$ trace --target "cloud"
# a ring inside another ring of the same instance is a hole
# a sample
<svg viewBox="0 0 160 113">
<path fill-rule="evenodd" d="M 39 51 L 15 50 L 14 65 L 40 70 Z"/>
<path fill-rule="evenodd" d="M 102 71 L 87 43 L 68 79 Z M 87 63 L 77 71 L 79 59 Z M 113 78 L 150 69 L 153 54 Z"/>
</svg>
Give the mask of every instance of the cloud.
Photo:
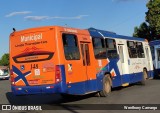
<svg viewBox="0 0 160 113">
<path fill-rule="evenodd" d="M 80 15 L 76 16 L 70 17 L 65 17 L 61 16 L 63 17 L 59 16 L 25 16 L 24 18 L 25 20 L 38 21 L 44 20 L 59 19 L 64 19 L 62 20 L 69 19 L 67 20 L 71 19 L 69 20 L 81 19 L 87 16 L 90 16 L 88 15 Z M 33 13 L 30 11 L 20 11 L 18 12 L 13 12 L 6 15 L 5 17 L 11 17 L 19 15 L 25 15 Z"/>
<path fill-rule="evenodd" d="M 47 16 L 27 16 L 23 18 L 27 20 L 37 21 L 49 19 L 49 17 Z"/>
<path fill-rule="evenodd" d="M 79 16 L 71 17 L 60 17 L 58 16 L 48 18 L 50 19 L 82 19 L 82 18 L 90 15 L 77 15 Z"/>
<path fill-rule="evenodd" d="M 79 16 L 71 17 L 67 17 L 53 16 L 54 17 L 50 16 L 27 16 L 23 18 L 27 20 L 38 21 L 44 20 L 57 19 L 68 19 L 72 20 L 77 19 L 82 19 L 82 18 L 90 15 L 77 15 Z"/>
<path fill-rule="evenodd" d="M 32 12 L 30 11 L 23 11 L 19 12 L 13 12 L 9 14 L 8 14 L 4 17 L 10 17 L 20 15 L 30 14 Z"/>
</svg>

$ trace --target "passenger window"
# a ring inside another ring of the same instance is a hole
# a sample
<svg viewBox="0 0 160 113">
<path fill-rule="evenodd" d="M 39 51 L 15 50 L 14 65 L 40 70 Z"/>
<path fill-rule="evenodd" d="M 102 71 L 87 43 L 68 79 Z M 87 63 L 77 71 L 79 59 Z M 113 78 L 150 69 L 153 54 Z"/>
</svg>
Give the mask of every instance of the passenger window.
<svg viewBox="0 0 160 113">
<path fill-rule="evenodd" d="M 103 59 L 107 58 L 106 53 L 106 49 L 104 43 L 104 39 L 95 37 L 92 38 L 92 39 L 94 51 L 95 58 L 98 59 Z"/>
<path fill-rule="evenodd" d="M 158 61 L 160 61 L 160 50 L 157 50 L 157 53 Z"/>
<path fill-rule="evenodd" d="M 136 46 L 135 42 L 131 41 L 127 41 L 128 51 L 130 59 L 131 58 L 137 58 L 137 53 Z"/>
<path fill-rule="evenodd" d="M 80 55 L 78 45 L 77 39 L 76 35 L 70 34 L 62 34 L 63 43 L 65 56 L 66 60 L 79 60 L 80 59 Z"/>
<path fill-rule="evenodd" d="M 105 39 L 105 41 L 107 49 L 107 57 L 110 58 L 117 58 L 118 56 L 117 52 L 116 43 L 114 39 Z"/>
<path fill-rule="evenodd" d="M 152 60 L 155 60 L 155 55 L 154 46 L 150 46 L 152 58 Z"/>
<path fill-rule="evenodd" d="M 137 42 L 136 47 L 137 45 L 137 53 L 139 58 L 145 58 L 144 51 L 143 47 L 142 42 Z"/>
<path fill-rule="evenodd" d="M 88 44 L 85 44 L 85 48 L 86 58 L 87 67 L 88 66 L 90 65 L 90 57 L 89 48 Z"/>
</svg>

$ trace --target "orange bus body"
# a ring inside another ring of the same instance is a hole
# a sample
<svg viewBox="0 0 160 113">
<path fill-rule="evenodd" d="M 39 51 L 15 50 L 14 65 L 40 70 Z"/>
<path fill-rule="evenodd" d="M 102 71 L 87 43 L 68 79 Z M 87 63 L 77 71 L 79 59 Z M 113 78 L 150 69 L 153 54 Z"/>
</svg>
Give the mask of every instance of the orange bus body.
<svg viewBox="0 0 160 113">
<path fill-rule="evenodd" d="M 10 35 L 10 67 L 12 72 L 11 77 L 12 91 L 17 95 L 25 94 L 48 93 L 57 93 L 80 94 L 85 94 L 90 92 L 97 91 L 97 84 L 91 84 L 86 81 L 92 81 L 96 80 L 96 75 L 98 67 L 99 67 L 94 57 L 89 57 L 94 55 L 90 35 L 87 30 L 83 30 L 63 27 L 55 26 L 49 26 L 47 27 L 34 28 L 21 31 L 15 32 Z M 66 60 L 64 53 L 63 41 L 61 37 L 64 34 L 75 35 L 77 38 L 79 51 L 81 50 L 78 60 Z M 101 65 L 105 65 L 108 61 L 104 60 Z M 86 62 L 87 56 L 89 60 L 90 58 L 89 62 Z M 90 56 L 87 55 L 87 51 L 89 51 Z M 88 48 L 90 50 L 84 50 Z"/>
</svg>

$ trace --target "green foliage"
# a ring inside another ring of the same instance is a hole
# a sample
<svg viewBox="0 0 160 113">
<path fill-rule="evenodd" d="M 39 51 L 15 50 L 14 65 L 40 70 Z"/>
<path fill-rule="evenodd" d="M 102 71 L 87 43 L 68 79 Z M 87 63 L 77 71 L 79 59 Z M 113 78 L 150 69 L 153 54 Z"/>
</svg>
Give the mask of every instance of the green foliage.
<svg viewBox="0 0 160 113">
<path fill-rule="evenodd" d="M 150 31 L 149 27 L 144 21 L 139 27 L 135 27 L 134 30 L 133 36 L 136 37 L 145 38 L 149 40 L 151 40 Z"/>
<path fill-rule="evenodd" d="M 4 54 L 1 58 L 0 63 L 1 66 L 9 66 L 9 54 L 8 53 Z"/>
<path fill-rule="evenodd" d="M 146 13 L 146 22 L 143 22 L 139 27 L 135 27 L 133 35 L 134 36 L 143 38 L 147 38 L 149 41 L 157 39 L 160 39 L 160 0 L 149 0 L 146 6 L 147 6 L 148 10 Z"/>
<path fill-rule="evenodd" d="M 159 36 L 160 34 L 160 0 L 151 0 L 147 3 L 148 11 L 147 13 L 146 11 L 146 20 L 149 24 L 151 30 L 152 36 L 152 37 L 156 39 L 160 38 Z"/>
</svg>

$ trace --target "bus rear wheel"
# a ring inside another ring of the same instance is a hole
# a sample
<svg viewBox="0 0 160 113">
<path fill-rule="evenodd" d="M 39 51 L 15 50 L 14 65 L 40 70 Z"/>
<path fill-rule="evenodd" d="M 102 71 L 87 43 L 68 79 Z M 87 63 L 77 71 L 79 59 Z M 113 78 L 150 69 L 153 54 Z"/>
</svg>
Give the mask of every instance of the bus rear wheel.
<svg viewBox="0 0 160 113">
<path fill-rule="evenodd" d="M 108 96 L 111 91 L 111 79 L 109 75 L 105 75 L 103 79 L 103 90 L 99 92 L 99 94 L 101 97 L 105 97 Z"/>
<path fill-rule="evenodd" d="M 141 83 L 143 85 L 147 84 L 146 83 L 146 80 L 148 75 L 147 74 L 147 70 L 145 68 L 143 71 L 143 77 Z"/>
</svg>

